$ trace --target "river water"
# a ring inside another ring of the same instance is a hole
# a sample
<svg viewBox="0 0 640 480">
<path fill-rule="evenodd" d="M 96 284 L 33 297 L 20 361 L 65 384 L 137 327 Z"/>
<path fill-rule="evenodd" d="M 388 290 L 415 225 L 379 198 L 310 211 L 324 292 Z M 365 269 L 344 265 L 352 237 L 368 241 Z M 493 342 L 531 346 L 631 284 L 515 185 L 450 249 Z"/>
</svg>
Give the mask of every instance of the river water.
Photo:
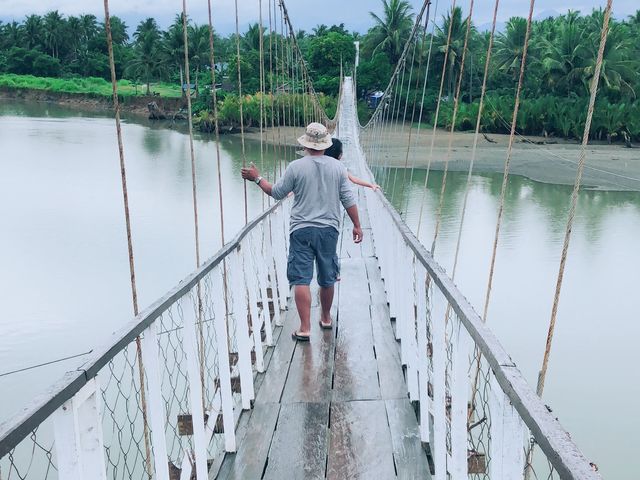
<svg viewBox="0 0 640 480">
<path fill-rule="evenodd" d="M 0 102 L 0 266 L 0 392 L 0 422 L 67 370 L 82 362 L 82 357 L 6 376 L 14 370 L 88 351 L 132 317 L 128 265 L 114 124 L 112 119 L 50 106 Z M 640 270 L 640 194 L 584 190 L 580 196 L 544 398 L 587 456 L 598 464 L 606 478 L 636 479 L 633 459 L 640 452 L 635 433 L 640 430 L 637 401 L 640 396 L 640 377 L 635 370 L 640 361 L 638 309 Z M 570 187 L 539 183 L 513 176 L 509 185 L 488 322 L 531 384 L 535 382 L 542 357 L 571 192 Z M 133 224 L 133 236 L 141 308 L 149 304 L 193 270 L 195 264 L 191 178 L 188 138 L 184 133 L 126 120 L 123 126 Z M 482 310 L 500 191 L 501 174 L 473 176 L 456 282 L 478 311 Z M 195 139 L 203 258 L 220 248 L 217 177 L 214 143 L 208 138 Z M 416 171 L 411 180 L 400 169 L 395 190 L 390 182 L 386 193 L 415 229 L 424 196 L 422 240 L 431 245 L 442 174 L 431 172 L 428 193 L 423 196 L 424 172 Z M 242 182 L 238 174 L 243 156 L 239 138 L 224 137 L 221 143 L 223 185 L 227 239 L 244 224 Z M 466 178 L 465 174 L 449 173 L 436 258 L 446 269 L 451 269 Z M 254 185 L 248 185 L 250 216 L 262 211 L 263 199 Z M 261 164 L 259 145 L 248 142 L 247 158 Z M 268 171 L 274 166 L 271 152 L 264 161 Z"/>
</svg>

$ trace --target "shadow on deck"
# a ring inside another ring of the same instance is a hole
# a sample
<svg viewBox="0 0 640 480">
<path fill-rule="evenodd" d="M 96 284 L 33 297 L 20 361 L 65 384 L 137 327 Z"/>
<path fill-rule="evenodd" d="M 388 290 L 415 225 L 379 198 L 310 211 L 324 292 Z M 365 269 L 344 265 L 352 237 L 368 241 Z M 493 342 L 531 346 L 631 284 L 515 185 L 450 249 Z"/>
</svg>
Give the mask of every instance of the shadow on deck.
<svg viewBox="0 0 640 480">
<path fill-rule="evenodd" d="M 351 222 L 345 218 L 340 244 L 341 274 L 334 303 L 335 328 L 329 331 L 320 329 L 317 286 L 314 295 L 311 341 L 307 344 L 292 341 L 290 334 L 300 323 L 292 300 L 286 313 L 283 327 L 274 332 L 275 347 L 269 351 L 267 370 L 256 378 L 256 398 L 254 408 L 242 414 L 237 431 L 238 451 L 234 454 L 227 454 L 213 479 L 283 479 L 430 478 L 427 457 L 420 441 L 416 416 L 408 397 L 398 348 L 389 314 L 384 286 L 374 252 L 364 195 L 360 192 L 359 207 L 366 239 L 358 246 L 351 241 Z"/>
</svg>

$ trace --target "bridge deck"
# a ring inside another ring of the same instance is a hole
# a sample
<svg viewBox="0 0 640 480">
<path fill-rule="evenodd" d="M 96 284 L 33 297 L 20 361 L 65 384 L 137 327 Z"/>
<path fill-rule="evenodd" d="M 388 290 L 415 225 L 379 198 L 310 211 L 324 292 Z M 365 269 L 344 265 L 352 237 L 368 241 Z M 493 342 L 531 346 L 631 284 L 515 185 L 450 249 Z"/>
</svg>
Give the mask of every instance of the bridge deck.
<svg viewBox="0 0 640 480">
<path fill-rule="evenodd" d="M 351 222 L 345 219 L 340 245 L 341 275 L 334 304 L 335 328 L 329 331 L 321 330 L 318 324 L 319 308 L 316 293 L 312 313 L 312 334 L 310 344 L 293 342 L 289 334 L 299 325 L 295 304 L 290 303 L 283 328 L 278 329 L 276 346 L 271 353 L 267 370 L 258 381 L 254 409 L 243 414 L 238 432 L 238 452 L 226 456 L 215 478 L 224 480 L 239 479 L 282 479 L 429 478 L 427 459 L 419 438 L 416 416 L 408 399 L 398 349 L 388 311 L 384 286 L 375 257 L 364 197 L 361 193 L 359 206 L 366 239 L 358 246 L 351 241 Z"/>
</svg>

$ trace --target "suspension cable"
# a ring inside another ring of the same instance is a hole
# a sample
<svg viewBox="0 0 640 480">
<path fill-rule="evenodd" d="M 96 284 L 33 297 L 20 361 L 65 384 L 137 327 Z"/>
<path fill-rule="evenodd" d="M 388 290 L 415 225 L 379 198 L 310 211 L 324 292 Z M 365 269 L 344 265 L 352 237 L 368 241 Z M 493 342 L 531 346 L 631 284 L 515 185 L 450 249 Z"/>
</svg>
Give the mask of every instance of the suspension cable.
<svg viewBox="0 0 640 480">
<path fill-rule="evenodd" d="M 471 24 L 474 5 L 474 0 L 470 0 L 469 13 L 468 17 L 461 61 L 460 71 L 454 99 L 454 104 L 448 143 L 447 152 L 445 158 L 439 204 L 436 216 L 436 222 L 434 232 L 434 236 L 431 249 L 431 254 L 434 255 L 441 222 L 442 212 L 447 178 L 448 168 L 451 157 L 455 127 L 458 111 L 466 57 L 468 49 L 468 45 L 471 28 Z M 451 23 L 453 23 L 453 12 L 452 14 Z"/>
<path fill-rule="evenodd" d="M 240 43 L 239 25 L 238 4 L 238 0 L 235 0 L 235 18 L 236 40 L 236 55 L 238 87 L 240 124 L 241 134 L 242 158 L 242 164 L 243 168 L 246 167 L 246 156 L 245 135 L 243 109 L 243 104 L 244 102 L 242 84 L 241 64 Z M 248 224 L 248 208 L 247 189 L 246 180 L 243 184 L 244 214 L 245 224 Z"/>
<path fill-rule="evenodd" d="M 120 167 L 126 230 L 132 300 L 135 317 L 139 314 L 139 308 L 136 283 L 134 255 L 127 183 L 126 168 L 120 118 L 120 105 L 118 96 L 112 33 L 109 8 L 109 0 L 104 0 L 105 26 L 110 70 L 112 85 L 112 96 L 113 100 Z M 152 476 L 150 439 L 149 438 L 149 428 L 147 415 L 143 361 L 142 360 L 142 349 L 139 335 L 136 339 L 136 351 L 140 388 L 140 397 L 143 420 L 143 428 L 145 448 L 145 468 L 147 476 L 151 480 Z"/>
<path fill-rule="evenodd" d="M 450 19 L 442 71 L 439 91 L 434 119 L 434 123 L 432 133 L 426 173 L 423 188 L 417 227 L 416 235 L 419 239 L 422 222 L 422 218 L 424 211 L 424 205 L 426 200 L 426 196 L 428 181 L 433 155 L 436 134 L 444 86 L 444 82 L 446 74 L 446 68 L 450 50 L 453 21 L 453 15 L 456 5 L 456 0 L 453 0 L 451 9 L 452 13 Z"/>
<path fill-rule="evenodd" d="M 580 155 L 567 223 L 561 258 L 554 297 L 552 310 L 541 371 L 539 375 L 537 387 L 537 394 L 542 397 L 551 349 L 564 273 L 577 205 L 579 191 L 581 184 L 587 153 L 587 148 L 599 83 L 607 37 L 609 30 L 609 24 L 612 8 L 613 0 L 608 0 L 604 15 L 599 48 L 596 61 L 595 68 L 590 88 L 590 98 L 581 147 Z"/>
<path fill-rule="evenodd" d="M 496 225 L 490 268 L 482 319 L 486 322 L 494 274 L 497 249 L 502 217 L 503 213 L 509 174 L 509 169 L 517 123 L 517 119 L 524 80 L 526 63 L 529 43 L 531 33 L 533 12 L 535 4 L 535 0 L 530 0 L 530 5 L 524 42 L 518 84 L 515 98 L 515 102 L 507 151 L 507 156 L 505 161 L 503 179 L 497 220 Z"/>
</svg>

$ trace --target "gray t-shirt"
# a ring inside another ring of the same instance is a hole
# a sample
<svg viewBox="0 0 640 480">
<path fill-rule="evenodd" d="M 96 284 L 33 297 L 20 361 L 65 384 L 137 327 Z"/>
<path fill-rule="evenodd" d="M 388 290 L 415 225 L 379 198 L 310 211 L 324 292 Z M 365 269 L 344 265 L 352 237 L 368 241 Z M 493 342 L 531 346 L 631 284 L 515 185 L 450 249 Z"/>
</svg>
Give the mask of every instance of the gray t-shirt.
<svg viewBox="0 0 640 480">
<path fill-rule="evenodd" d="M 339 231 L 340 227 L 341 214 L 340 203 L 346 209 L 356 204 L 355 197 L 350 184 L 346 167 L 339 161 L 329 156 L 306 156 L 292 162 L 286 169 L 285 173 L 272 188 L 272 197 L 278 200 L 285 198 L 290 192 L 294 192 L 294 201 L 291 213 L 290 232 L 305 227 L 332 227 Z"/>
</svg>

